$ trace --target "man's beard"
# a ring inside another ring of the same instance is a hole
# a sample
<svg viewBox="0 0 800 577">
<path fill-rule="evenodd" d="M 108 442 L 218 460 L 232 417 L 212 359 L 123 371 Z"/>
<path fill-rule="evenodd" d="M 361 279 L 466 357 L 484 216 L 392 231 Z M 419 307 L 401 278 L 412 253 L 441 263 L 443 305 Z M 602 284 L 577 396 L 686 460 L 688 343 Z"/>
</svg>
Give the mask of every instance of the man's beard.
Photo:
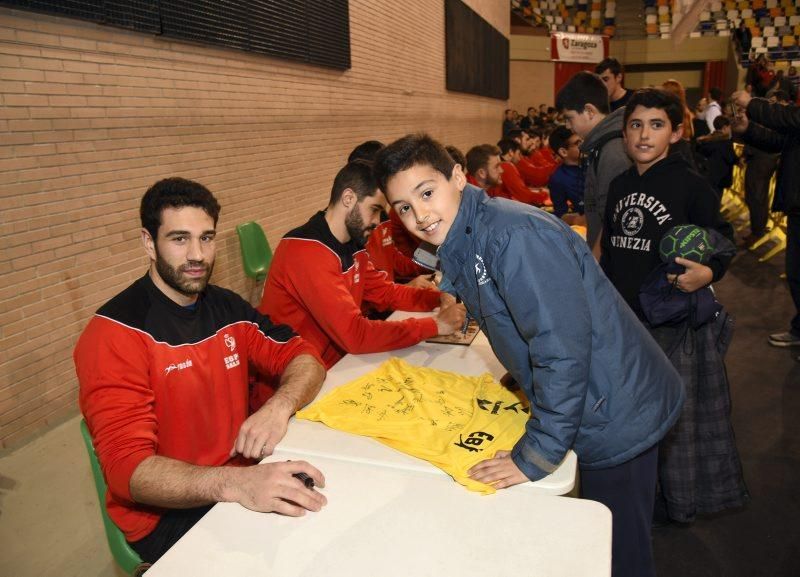
<svg viewBox="0 0 800 577">
<path fill-rule="evenodd" d="M 366 245 L 368 238 L 367 232 L 371 232 L 376 228 L 374 225 L 366 227 L 364 226 L 364 222 L 357 207 L 354 207 L 345 219 L 345 225 L 348 233 L 352 241 L 360 248 L 362 248 Z"/>
<path fill-rule="evenodd" d="M 169 287 L 186 296 L 193 296 L 201 293 L 205 290 L 213 270 L 213 262 L 209 264 L 201 261 L 190 261 L 176 268 L 173 267 L 163 259 L 156 248 L 156 269 L 160 277 Z M 188 279 L 182 275 L 186 269 L 201 267 L 206 268 L 206 274 L 198 278 Z"/>
</svg>

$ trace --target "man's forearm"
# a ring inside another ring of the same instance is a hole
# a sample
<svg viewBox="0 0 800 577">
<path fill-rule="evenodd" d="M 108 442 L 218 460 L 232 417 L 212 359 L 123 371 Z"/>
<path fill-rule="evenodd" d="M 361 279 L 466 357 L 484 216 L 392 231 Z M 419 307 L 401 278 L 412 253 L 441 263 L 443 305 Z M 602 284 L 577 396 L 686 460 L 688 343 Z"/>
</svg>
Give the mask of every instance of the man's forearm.
<svg viewBox="0 0 800 577">
<path fill-rule="evenodd" d="M 155 455 L 147 458 L 138 465 L 130 479 L 130 493 L 136 503 L 166 508 L 179 509 L 197 507 L 227 500 L 225 499 L 232 481 L 232 475 L 236 473 L 235 468 L 229 467 L 207 467 L 194 465 L 166 457 Z"/>
<path fill-rule="evenodd" d="M 287 365 L 281 377 L 279 388 L 264 406 L 279 405 L 287 411 L 290 416 L 314 399 L 322 386 L 326 373 L 324 368 L 312 355 L 304 354 L 296 357 Z"/>
</svg>

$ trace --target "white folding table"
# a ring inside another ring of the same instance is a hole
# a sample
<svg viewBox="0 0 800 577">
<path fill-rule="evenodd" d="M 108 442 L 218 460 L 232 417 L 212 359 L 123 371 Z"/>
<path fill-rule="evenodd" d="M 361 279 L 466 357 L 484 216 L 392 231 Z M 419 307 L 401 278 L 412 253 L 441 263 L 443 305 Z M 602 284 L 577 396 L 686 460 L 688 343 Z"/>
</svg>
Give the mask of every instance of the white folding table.
<svg viewBox="0 0 800 577">
<path fill-rule="evenodd" d="M 327 505 L 321 511 L 296 518 L 250 511 L 235 503 L 218 504 L 147 572 L 148 577 L 256 577 L 443 577 L 516 577 L 527 575 L 554 577 L 609 577 L 611 569 L 611 515 L 607 508 L 597 502 L 538 494 L 518 486 L 486 496 L 468 492 L 444 476 L 316 456 L 313 463 L 325 474 Z M 284 451 L 280 458 L 300 459 L 304 456 Z"/>
</svg>

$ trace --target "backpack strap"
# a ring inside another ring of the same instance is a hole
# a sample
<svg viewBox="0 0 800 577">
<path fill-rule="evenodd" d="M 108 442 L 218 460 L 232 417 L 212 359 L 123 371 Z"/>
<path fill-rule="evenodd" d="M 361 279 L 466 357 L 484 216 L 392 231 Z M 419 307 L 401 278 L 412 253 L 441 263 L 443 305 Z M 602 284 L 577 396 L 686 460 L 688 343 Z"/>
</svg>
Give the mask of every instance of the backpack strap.
<svg viewBox="0 0 800 577">
<path fill-rule="evenodd" d="M 622 130 L 613 130 L 601 136 L 593 148 L 587 153 L 585 158 L 587 166 L 591 166 L 596 177 L 597 174 L 599 161 L 603 147 L 612 140 L 619 138 L 622 138 Z"/>
</svg>

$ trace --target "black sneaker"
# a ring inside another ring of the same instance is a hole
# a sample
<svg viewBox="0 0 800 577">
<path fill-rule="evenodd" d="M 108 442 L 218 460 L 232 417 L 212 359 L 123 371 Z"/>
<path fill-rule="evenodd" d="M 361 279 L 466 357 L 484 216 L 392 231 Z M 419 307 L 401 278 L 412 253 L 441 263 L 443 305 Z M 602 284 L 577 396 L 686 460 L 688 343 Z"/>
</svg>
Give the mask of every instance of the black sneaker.
<svg viewBox="0 0 800 577">
<path fill-rule="evenodd" d="M 768 340 L 770 345 L 778 347 L 789 347 L 800 346 L 800 337 L 790 332 L 784 332 L 780 333 L 770 334 Z"/>
</svg>

